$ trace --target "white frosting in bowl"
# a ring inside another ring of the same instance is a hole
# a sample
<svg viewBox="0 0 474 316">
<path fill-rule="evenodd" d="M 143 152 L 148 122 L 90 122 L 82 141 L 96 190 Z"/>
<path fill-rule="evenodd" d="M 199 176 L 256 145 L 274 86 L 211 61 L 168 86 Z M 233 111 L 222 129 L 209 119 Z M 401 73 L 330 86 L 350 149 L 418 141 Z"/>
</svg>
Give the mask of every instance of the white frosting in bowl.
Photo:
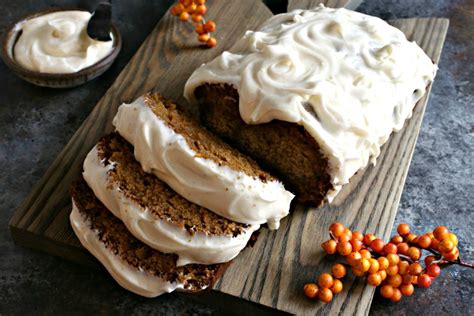
<svg viewBox="0 0 474 316">
<path fill-rule="evenodd" d="M 267 223 L 272 230 L 278 228 L 280 219 L 287 215 L 294 195 L 285 189 L 282 183 L 278 181 L 269 181 L 265 182 L 224 165 L 220 165 L 212 160 L 200 157 L 190 148 L 186 140 L 182 135 L 178 134 L 163 121 L 157 117 L 145 102 L 145 98 L 141 97 L 130 104 L 123 104 L 119 107 L 118 112 L 113 121 L 118 133 L 134 146 L 134 156 L 141 164 L 143 170 L 154 174 L 187 200 L 204 207 L 228 219 L 241 223 L 256 225 Z"/>
<path fill-rule="evenodd" d="M 111 162 L 106 165 L 100 161 L 96 146 L 89 153 L 85 159 L 83 177 L 98 199 L 117 217 L 123 222 L 132 235 L 151 247 L 165 253 L 173 253 L 178 255 L 177 266 L 181 266 L 192 263 L 209 264 L 221 263 L 229 261 L 236 257 L 247 244 L 254 231 L 258 229 L 260 225 L 252 225 L 237 236 L 227 235 L 218 236 L 197 232 L 192 235 L 185 229 L 161 219 L 152 214 L 150 210 L 145 209 L 124 194 L 117 183 L 110 180 L 108 174 L 109 170 L 113 169 L 115 164 Z"/>
<path fill-rule="evenodd" d="M 187 81 L 184 94 L 190 102 L 196 102 L 194 90 L 205 83 L 225 83 L 233 85 L 238 91 L 240 116 L 248 124 L 262 124 L 276 119 L 302 125 L 318 143 L 324 156 L 328 158 L 333 191 L 329 193 L 328 200 L 332 199 L 340 189 L 359 170 L 371 162 L 375 163 L 381 147 L 387 140 L 392 132 L 402 128 L 406 119 L 411 116 L 414 105 L 425 94 L 427 85 L 434 79 L 437 67 L 416 43 L 408 41 L 402 32 L 380 19 L 344 9 L 332 9 L 321 6 L 311 10 L 299 10 L 275 16 L 262 25 L 258 31 L 249 31 L 236 44 L 231 52 L 226 52 L 196 70 Z"/>
<path fill-rule="evenodd" d="M 77 72 L 94 64 L 106 57 L 113 50 L 113 40 L 106 42 L 97 41 L 91 38 L 87 34 L 87 24 L 91 16 L 90 12 L 82 11 L 58 11 L 38 16 L 27 20 L 16 27 L 21 28 L 22 32 L 14 47 L 14 59 L 23 67 L 29 70 L 45 73 L 53 73 L 57 74 Z"/>
<path fill-rule="evenodd" d="M 177 289 L 183 289 L 184 285 L 176 282 L 169 282 L 163 279 L 132 267 L 111 251 L 99 240 L 98 233 L 92 230 L 89 223 L 79 212 L 73 200 L 72 203 L 73 207 L 70 216 L 70 223 L 76 235 L 83 246 L 93 255 L 98 259 L 116 281 L 124 288 L 139 295 L 147 297 L 155 297 L 165 293 L 171 292 Z"/>
</svg>

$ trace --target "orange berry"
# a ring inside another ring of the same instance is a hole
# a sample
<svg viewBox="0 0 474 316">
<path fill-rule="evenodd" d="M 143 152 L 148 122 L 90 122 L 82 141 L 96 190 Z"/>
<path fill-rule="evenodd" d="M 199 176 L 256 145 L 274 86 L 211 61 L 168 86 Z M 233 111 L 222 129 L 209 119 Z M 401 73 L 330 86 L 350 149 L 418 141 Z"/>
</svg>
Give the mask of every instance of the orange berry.
<svg viewBox="0 0 474 316">
<path fill-rule="evenodd" d="M 345 228 L 344 230 L 344 234 L 348 235 L 351 239 L 352 237 L 352 232 L 349 228 Z"/>
<path fill-rule="evenodd" d="M 438 239 L 434 238 L 435 239 L 432 239 L 430 247 L 435 250 L 438 250 L 439 245 L 440 241 Z"/>
<path fill-rule="evenodd" d="M 364 258 L 360 258 L 362 259 L 358 260 L 354 267 L 358 270 L 360 271 L 367 272 L 370 268 L 370 264 L 369 259 Z"/>
<path fill-rule="evenodd" d="M 324 273 L 320 275 L 318 279 L 318 283 L 321 288 L 329 288 L 333 286 L 334 280 L 332 276 L 328 273 Z"/>
<path fill-rule="evenodd" d="M 398 265 L 399 271 L 397 272 L 401 275 L 404 275 L 408 273 L 410 264 L 406 261 L 400 261 Z"/>
<path fill-rule="evenodd" d="M 376 273 L 372 273 L 368 275 L 367 280 L 368 284 L 375 286 L 379 286 L 382 282 L 382 278 L 380 274 Z"/>
<path fill-rule="evenodd" d="M 402 283 L 405 284 L 412 284 L 412 283 L 414 276 L 410 275 L 411 274 L 407 274 L 402 276 Z"/>
<path fill-rule="evenodd" d="M 432 262 L 436 260 L 436 257 L 431 255 L 430 256 L 426 256 L 424 260 L 426 268 L 427 267 L 430 265 L 431 265 Z"/>
<path fill-rule="evenodd" d="M 398 250 L 396 245 L 392 243 L 387 243 L 383 248 L 383 252 L 386 254 L 396 254 Z"/>
<path fill-rule="evenodd" d="M 206 34 L 202 34 L 198 36 L 198 40 L 201 42 L 203 42 L 203 43 L 208 41 L 210 37 L 209 36 L 209 35 L 205 33 Z"/>
<path fill-rule="evenodd" d="M 190 0 L 180 0 L 179 2 L 185 6 L 188 6 L 194 1 Z"/>
<path fill-rule="evenodd" d="M 171 14 L 175 16 L 177 16 L 181 14 L 184 10 L 184 6 L 182 4 L 178 4 L 174 6 L 171 9 Z"/>
<path fill-rule="evenodd" d="M 370 267 L 368 271 L 370 273 L 375 273 L 379 271 L 380 267 L 379 263 L 376 259 L 372 258 L 369 259 Z"/>
<path fill-rule="evenodd" d="M 214 32 L 216 29 L 216 25 L 214 21 L 210 20 L 208 21 L 204 24 L 204 26 L 205 30 L 209 32 Z"/>
<path fill-rule="evenodd" d="M 332 300 L 333 296 L 333 292 L 328 288 L 324 288 L 319 290 L 318 298 L 323 302 L 328 303 Z"/>
<path fill-rule="evenodd" d="M 400 286 L 400 290 L 403 296 L 411 296 L 414 292 L 414 288 L 412 284 L 411 283 L 409 284 L 403 284 Z"/>
<path fill-rule="evenodd" d="M 186 7 L 185 6 L 185 11 L 191 14 L 196 10 L 197 6 L 195 3 L 191 3 L 191 4 Z"/>
<path fill-rule="evenodd" d="M 445 253 L 451 252 L 454 248 L 455 247 L 453 242 L 450 239 L 446 238 L 439 243 L 438 248 L 440 252 Z"/>
<path fill-rule="evenodd" d="M 398 225 L 397 230 L 398 234 L 403 235 L 401 236 L 408 235 L 410 233 L 410 229 L 408 224 L 404 223 Z"/>
<path fill-rule="evenodd" d="M 418 240 L 418 244 L 421 248 L 426 249 L 430 247 L 432 241 L 430 237 L 426 235 L 421 235 Z"/>
<path fill-rule="evenodd" d="M 318 296 L 319 289 L 317 285 L 314 283 L 309 283 L 304 285 L 304 294 L 309 298 L 314 298 Z"/>
<path fill-rule="evenodd" d="M 398 235 L 397 235 L 393 237 L 392 238 L 390 242 L 396 245 L 398 245 L 398 244 L 403 242 L 403 237 L 402 237 Z"/>
<path fill-rule="evenodd" d="M 346 256 L 346 260 L 348 264 L 352 266 L 356 264 L 358 260 L 360 260 L 362 257 L 360 253 L 358 252 L 353 252 Z"/>
<path fill-rule="evenodd" d="M 202 15 L 198 15 L 194 13 L 193 13 L 191 17 L 193 22 L 197 23 L 201 22 L 203 18 Z M 203 25 L 201 24 L 200 24 L 201 26 Z M 204 31 L 204 28 L 203 29 Z"/>
<path fill-rule="evenodd" d="M 352 266 L 352 272 L 355 276 L 360 277 L 364 276 L 365 272 L 365 271 L 358 269 L 354 266 L 353 268 Z"/>
<path fill-rule="evenodd" d="M 356 231 L 352 233 L 352 240 L 356 240 L 363 241 L 364 236 L 363 235 L 360 231 Z"/>
<path fill-rule="evenodd" d="M 398 265 L 399 261 L 400 261 L 400 257 L 398 255 L 390 253 L 386 256 L 390 266 L 397 265 Z"/>
<path fill-rule="evenodd" d="M 379 238 L 375 238 L 377 239 L 372 240 L 370 244 L 370 248 L 372 248 L 372 250 L 378 253 L 382 252 L 384 245 L 383 241 Z"/>
<path fill-rule="evenodd" d="M 338 237 L 338 241 L 341 242 L 350 242 L 351 238 L 347 235 L 346 234 L 342 234 L 342 235 Z"/>
<path fill-rule="evenodd" d="M 362 249 L 358 252 L 361 254 L 362 258 L 370 259 L 372 256 L 369 250 L 365 249 Z"/>
<path fill-rule="evenodd" d="M 202 24 L 197 24 L 195 27 L 195 32 L 200 35 L 206 33 L 204 29 Z"/>
<path fill-rule="evenodd" d="M 386 270 L 389 266 L 389 262 L 387 258 L 382 256 L 377 259 L 379 263 L 380 267 L 380 270 Z"/>
<path fill-rule="evenodd" d="M 340 255 L 345 256 L 349 255 L 352 251 L 352 247 L 350 243 L 348 242 L 339 242 L 337 245 L 337 250 Z"/>
<path fill-rule="evenodd" d="M 393 293 L 391 297 L 390 296 L 390 300 L 393 302 L 397 302 L 400 301 L 402 297 L 402 293 L 401 292 L 398 288 L 394 288 L 393 291 Z"/>
<path fill-rule="evenodd" d="M 334 240 L 331 239 L 326 241 L 321 245 L 324 251 L 329 254 L 335 254 L 336 252 L 337 244 L 338 243 Z"/>
<path fill-rule="evenodd" d="M 207 9 L 208 8 L 204 5 L 198 5 L 195 11 L 196 14 L 203 15 L 206 13 Z"/>
<path fill-rule="evenodd" d="M 180 13 L 179 18 L 182 21 L 187 21 L 189 18 L 189 13 L 188 13 L 184 11 Z"/>
<path fill-rule="evenodd" d="M 442 255 L 446 260 L 453 261 L 458 259 L 459 255 L 459 250 L 456 246 L 451 252 L 447 253 L 442 253 Z"/>
<path fill-rule="evenodd" d="M 345 228 L 341 223 L 337 222 L 336 222 L 332 224 L 331 224 L 329 228 L 330 231 L 335 238 L 339 237 L 344 234 L 344 230 Z"/>
<path fill-rule="evenodd" d="M 215 37 L 211 37 L 207 42 L 207 46 L 211 48 L 216 46 L 217 45 L 217 41 Z"/>
<path fill-rule="evenodd" d="M 453 242 L 454 246 L 457 246 L 458 244 L 458 240 L 457 236 L 453 233 L 449 233 L 448 235 L 448 239 L 449 239 Z"/>
<path fill-rule="evenodd" d="M 412 276 L 412 284 L 417 284 L 418 280 L 418 276 Z"/>
<path fill-rule="evenodd" d="M 407 252 L 409 248 L 409 245 L 407 243 L 403 242 L 397 245 L 397 253 L 405 255 Z"/>
<path fill-rule="evenodd" d="M 412 275 L 418 275 L 422 273 L 423 269 L 421 265 L 417 262 L 413 262 L 415 263 L 410 264 L 409 269 L 409 273 Z"/>
<path fill-rule="evenodd" d="M 444 226 L 439 226 L 435 228 L 433 232 L 434 237 L 440 241 L 441 241 L 445 239 L 449 236 L 449 230 Z"/>
<path fill-rule="evenodd" d="M 331 274 L 332 272 L 333 277 L 338 279 L 343 278 L 346 274 L 346 267 L 342 264 L 338 263 L 338 264 L 333 265 L 331 269 Z"/>
<path fill-rule="evenodd" d="M 364 236 L 363 241 L 365 245 L 370 246 L 371 242 L 375 239 L 377 238 L 372 234 L 369 233 Z"/>
<path fill-rule="evenodd" d="M 393 296 L 394 290 L 392 286 L 388 285 L 385 285 L 380 288 L 380 294 L 385 298 L 391 298 Z"/>
<path fill-rule="evenodd" d="M 205 4 L 206 2 L 206 0 L 194 0 L 195 3 L 199 5 Z"/>
<path fill-rule="evenodd" d="M 415 247 L 410 247 L 407 252 L 407 254 L 411 259 L 416 261 L 417 260 L 421 257 L 421 252 L 419 248 Z"/>
<path fill-rule="evenodd" d="M 331 291 L 335 294 L 337 294 L 341 292 L 342 292 L 343 288 L 343 284 L 340 280 L 336 279 L 335 281 L 334 279 L 334 283 L 332 287 L 331 286 Z"/>
<path fill-rule="evenodd" d="M 389 276 L 386 282 L 390 285 L 395 288 L 398 288 L 402 283 L 402 276 L 399 274 L 395 274 L 397 275 Z"/>
<path fill-rule="evenodd" d="M 426 273 L 431 277 L 435 278 L 439 276 L 441 272 L 441 268 L 436 264 L 432 264 L 426 267 Z"/>
<path fill-rule="evenodd" d="M 398 274 L 399 269 L 398 265 L 392 265 L 390 266 L 385 270 L 389 276 L 393 276 Z"/>
<path fill-rule="evenodd" d="M 408 242 L 414 242 L 414 241 L 417 237 L 418 236 L 412 233 L 410 233 L 405 237 Z"/>
<path fill-rule="evenodd" d="M 422 274 L 418 276 L 418 278 L 417 282 L 418 286 L 422 287 L 423 288 L 427 288 L 431 285 L 432 281 L 430 276 L 426 274 Z"/>
<path fill-rule="evenodd" d="M 387 272 L 385 270 L 381 270 L 377 272 L 378 276 L 379 274 L 383 282 L 387 277 Z"/>
<path fill-rule="evenodd" d="M 429 237 L 431 237 L 429 238 L 433 240 L 435 238 L 433 232 L 429 232 L 425 234 Z"/>
<path fill-rule="evenodd" d="M 352 238 L 350 241 L 351 245 L 352 245 L 352 249 L 353 251 L 357 251 L 361 250 L 363 246 L 363 242 L 360 240 Z"/>
</svg>

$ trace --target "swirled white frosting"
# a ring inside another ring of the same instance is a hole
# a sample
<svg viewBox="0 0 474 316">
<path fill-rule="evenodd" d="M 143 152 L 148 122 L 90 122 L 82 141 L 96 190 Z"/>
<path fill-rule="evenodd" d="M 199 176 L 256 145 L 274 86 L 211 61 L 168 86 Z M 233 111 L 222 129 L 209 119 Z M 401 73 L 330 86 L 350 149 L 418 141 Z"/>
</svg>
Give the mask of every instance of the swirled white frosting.
<svg viewBox="0 0 474 316">
<path fill-rule="evenodd" d="M 185 84 L 185 97 L 192 102 L 196 102 L 194 91 L 197 87 L 206 83 L 225 83 L 233 85 L 238 91 L 240 116 L 248 124 L 258 124 L 276 120 L 292 122 L 302 125 L 319 144 L 323 154 L 328 158 L 333 189 L 328 196 L 329 201 L 353 175 L 370 161 L 374 163 L 380 152 L 381 145 L 385 143 L 392 132 L 402 129 L 405 120 L 411 116 L 414 105 L 425 94 L 427 85 L 434 79 L 437 67 L 415 42 L 409 42 L 401 31 L 378 18 L 343 9 L 332 9 L 320 6 L 311 10 L 299 10 L 275 16 L 262 25 L 258 31 L 249 31 L 238 42 L 231 52 L 226 52 L 196 70 Z"/>
<path fill-rule="evenodd" d="M 241 223 L 256 225 L 267 223 L 272 230 L 278 228 L 280 219 L 288 214 L 291 201 L 295 196 L 286 190 L 280 181 L 271 181 L 265 182 L 224 165 L 220 165 L 212 160 L 200 157 L 190 148 L 185 138 L 176 132 L 157 116 L 153 112 L 142 97 L 130 104 L 123 104 L 119 107 L 118 112 L 113 121 L 118 133 L 134 146 L 134 154 L 145 172 L 151 172 L 188 200 L 204 207 L 228 219 Z"/>
<path fill-rule="evenodd" d="M 175 282 L 170 282 L 156 276 L 149 274 L 144 271 L 137 269 L 129 265 L 105 246 L 99 239 L 97 232 L 92 230 L 89 223 L 79 212 L 73 200 L 72 202 L 73 208 L 70 217 L 70 221 L 72 228 L 81 243 L 92 255 L 98 259 L 116 281 L 124 288 L 139 295 L 147 297 L 155 297 L 165 293 L 171 292 L 177 289 L 183 289 L 183 284 Z"/>
<path fill-rule="evenodd" d="M 87 155 L 83 165 L 84 170 L 83 177 L 98 199 L 117 217 L 123 222 L 132 235 L 151 247 L 165 253 L 173 253 L 179 255 L 177 267 L 191 263 L 212 264 L 230 261 L 246 246 L 253 232 L 258 229 L 260 225 L 252 225 L 238 236 L 226 235 L 214 236 L 199 232 L 192 235 L 184 229 L 170 223 L 155 216 L 147 209 L 142 208 L 139 204 L 125 196 L 119 185 L 108 178 L 108 172 L 116 165 L 112 162 L 106 165 L 100 160 L 96 146 Z"/>
<path fill-rule="evenodd" d="M 86 30 L 88 21 L 90 20 L 91 14 L 85 11 L 59 11 L 39 16 L 28 20 L 23 23 L 18 25 L 22 32 L 14 48 L 14 59 L 22 66 L 27 69 L 44 73 L 74 73 L 92 65 L 104 58 L 112 51 L 113 40 L 106 42 L 97 41 L 89 37 Z"/>
</svg>

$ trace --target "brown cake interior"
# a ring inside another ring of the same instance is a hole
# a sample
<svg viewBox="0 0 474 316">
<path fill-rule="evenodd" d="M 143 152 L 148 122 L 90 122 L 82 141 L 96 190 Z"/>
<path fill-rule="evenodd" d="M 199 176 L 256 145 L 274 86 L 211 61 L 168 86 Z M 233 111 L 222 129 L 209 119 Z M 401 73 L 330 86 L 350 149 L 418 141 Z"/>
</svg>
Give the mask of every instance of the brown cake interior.
<svg viewBox="0 0 474 316">
<path fill-rule="evenodd" d="M 320 153 L 320 148 L 316 141 L 306 132 L 302 126 L 292 123 L 275 120 L 265 124 L 247 125 L 240 117 L 238 102 L 239 98 L 237 90 L 229 85 L 206 84 L 196 89 L 195 94 L 199 102 L 201 120 L 204 125 L 228 142 L 253 158 L 270 171 L 275 173 L 297 196 L 298 201 L 318 206 L 322 204 L 327 193 L 332 187 L 328 172 L 328 160 Z"/>
<path fill-rule="evenodd" d="M 212 160 L 221 165 L 225 165 L 235 170 L 241 171 L 250 176 L 257 177 L 263 181 L 276 180 L 272 175 L 262 170 L 254 160 L 242 154 L 208 131 L 196 120 L 189 115 L 184 111 L 179 109 L 175 103 L 162 97 L 161 95 L 154 93 L 150 93 L 144 96 L 146 102 L 155 114 L 177 133 L 182 135 L 186 140 L 191 149 L 196 152 L 198 156 Z"/>
<path fill-rule="evenodd" d="M 82 216 L 88 220 L 91 230 L 98 232 L 99 241 L 105 245 L 107 249 L 131 266 L 137 269 L 141 269 L 152 275 L 157 276 L 167 281 L 183 283 L 185 290 L 192 291 L 198 291 L 204 288 L 211 287 L 224 271 L 229 264 L 202 265 L 198 264 L 191 264 L 179 267 L 176 267 L 177 255 L 173 254 L 165 254 L 151 248 L 138 240 L 131 235 L 122 222 L 111 214 L 106 208 L 94 195 L 92 191 L 87 185 L 85 181 L 81 178 L 73 183 L 70 190 L 74 202 Z"/>
<path fill-rule="evenodd" d="M 211 235 L 229 235 L 236 236 L 243 232 L 249 225 L 237 223 L 220 216 L 200 206 L 190 202 L 178 194 L 167 185 L 152 174 L 144 172 L 139 163 L 135 160 L 133 152 L 133 147 L 127 142 L 118 133 L 112 133 L 102 138 L 97 145 L 100 160 L 106 165 L 114 163 L 115 167 L 108 172 L 110 183 L 117 185 L 120 189 L 127 197 L 136 202 L 142 207 L 148 209 L 158 218 L 169 222 L 180 227 L 184 228 L 190 233 L 201 232 Z"/>
</svg>

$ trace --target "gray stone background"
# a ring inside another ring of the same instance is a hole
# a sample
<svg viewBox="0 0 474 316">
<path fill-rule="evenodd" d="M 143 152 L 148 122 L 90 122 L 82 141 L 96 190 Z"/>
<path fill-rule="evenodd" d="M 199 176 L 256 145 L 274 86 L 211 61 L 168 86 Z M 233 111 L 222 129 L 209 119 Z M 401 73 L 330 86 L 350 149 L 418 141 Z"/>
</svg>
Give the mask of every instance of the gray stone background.
<svg viewBox="0 0 474 316">
<path fill-rule="evenodd" d="M 156 299 L 145 299 L 129 293 L 117 286 L 109 276 L 45 254 L 24 249 L 13 244 L 8 228 L 8 221 L 16 208 L 26 196 L 127 62 L 173 1 L 114 0 L 114 18 L 124 37 L 124 46 L 118 60 L 108 72 L 98 79 L 76 89 L 56 90 L 38 88 L 19 79 L 0 61 L 0 169 L 2 180 L 0 184 L 0 315 L 14 314 L 91 313 L 221 314 L 227 312 L 216 305 L 210 306 L 190 300 L 188 296 L 177 294 L 165 295 Z M 464 259 L 474 261 L 473 235 L 474 225 L 473 209 L 474 127 L 473 83 L 474 67 L 474 1 L 448 0 L 399 0 L 395 1 L 367 0 L 357 10 L 386 19 L 410 17 L 449 17 L 451 23 L 446 43 L 408 176 L 396 222 L 407 222 L 418 232 L 423 232 L 440 224 L 446 225 L 459 236 L 461 253 Z M 395 305 L 375 295 L 371 310 L 373 315 L 454 315 L 474 315 L 473 287 L 474 283 L 474 272 L 465 268 L 451 266 L 428 290 L 417 290 L 414 295 Z M 0 31 L 4 31 L 17 19 L 33 11 L 53 6 L 67 5 L 91 8 L 94 1 L 14 0 L 0 0 Z M 285 1 L 271 1 L 266 2 L 274 12 L 285 11 Z"/>
</svg>

